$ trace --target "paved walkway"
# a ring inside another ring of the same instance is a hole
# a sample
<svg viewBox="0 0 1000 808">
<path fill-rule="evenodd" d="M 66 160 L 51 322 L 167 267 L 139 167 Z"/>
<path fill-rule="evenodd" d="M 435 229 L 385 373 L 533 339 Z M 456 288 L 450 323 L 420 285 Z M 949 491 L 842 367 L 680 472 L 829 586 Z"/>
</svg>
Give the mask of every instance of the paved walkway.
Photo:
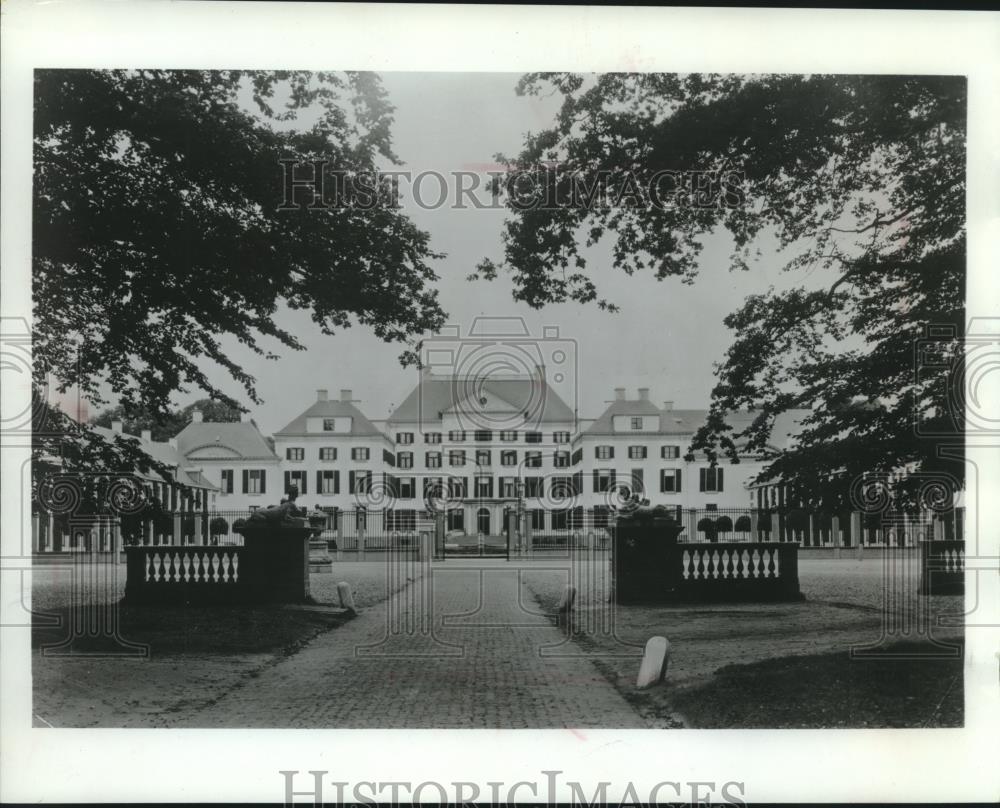
<svg viewBox="0 0 1000 808">
<path fill-rule="evenodd" d="M 181 714 L 166 726 L 289 728 L 611 728 L 647 726 L 635 710 L 601 674 L 590 660 L 573 654 L 564 633 L 543 614 L 521 582 L 518 570 L 504 563 L 483 561 L 474 566 L 439 565 L 383 603 L 364 611 L 350 623 L 316 638 L 294 656 L 266 669 L 197 714 Z"/>
</svg>

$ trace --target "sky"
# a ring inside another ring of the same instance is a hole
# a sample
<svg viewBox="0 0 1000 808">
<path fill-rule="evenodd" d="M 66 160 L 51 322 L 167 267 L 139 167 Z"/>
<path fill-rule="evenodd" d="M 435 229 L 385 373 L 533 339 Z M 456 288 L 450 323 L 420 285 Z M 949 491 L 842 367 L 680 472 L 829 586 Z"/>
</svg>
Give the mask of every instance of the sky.
<svg viewBox="0 0 1000 808">
<path fill-rule="evenodd" d="M 600 293 L 619 306 L 617 314 L 602 311 L 594 304 L 567 303 L 535 310 L 512 299 L 512 285 L 503 274 L 493 282 L 465 280 L 482 258 L 500 259 L 504 210 L 421 208 L 407 196 L 402 203 L 417 225 L 431 234 L 431 248 L 447 255 L 435 263 L 441 304 L 463 336 L 477 317 L 522 318 L 529 334 L 542 336 L 538 350 L 551 356 L 558 340 L 569 360 L 557 390 L 581 418 L 595 418 L 604 410 L 616 387 L 625 387 L 633 399 L 638 387 L 649 387 L 653 401 L 672 400 L 677 408 L 706 408 L 713 383 L 713 363 L 720 361 L 732 337 L 721 321 L 749 294 L 788 285 L 789 279 L 778 270 L 787 258 L 771 254 L 750 272 L 729 272 L 730 241 L 726 235 L 706 237 L 699 278 L 692 287 L 672 278 L 658 283 L 651 274 L 626 276 L 604 260 L 587 262 Z M 559 105 L 559 97 L 518 97 L 514 91 L 519 74 L 383 72 L 383 83 L 396 109 L 392 143 L 406 170 L 485 171 L 499 153 L 515 156 L 526 134 L 549 126 Z M 355 326 L 334 336 L 323 336 L 305 313 L 282 309 L 277 316 L 279 326 L 296 334 L 306 348 L 303 352 L 264 342 L 282 356 L 277 362 L 261 359 L 234 342 L 226 347 L 254 378 L 262 404 L 254 406 L 220 368 L 210 372 L 219 385 L 246 405 L 265 434 L 279 430 L 314 401 L 317 389 L 351 389 L 363 412 L 372 419 L 386 418 L 416 384 L 417 370 L 399 366 L 400 345 L 380 342 L 367 327 Z M 205 395 L 195 391 L 175 396 L 181 407 Z"/>
</svg>

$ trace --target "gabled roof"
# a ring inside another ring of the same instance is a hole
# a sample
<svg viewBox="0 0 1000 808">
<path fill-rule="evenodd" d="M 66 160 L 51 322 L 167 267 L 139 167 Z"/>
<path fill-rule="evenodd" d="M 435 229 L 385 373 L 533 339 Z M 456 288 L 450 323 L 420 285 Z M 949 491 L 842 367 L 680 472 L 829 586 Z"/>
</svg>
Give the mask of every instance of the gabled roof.
<svg viewBox="0 0 1000 808">
<path fill-rule="evenodd" d="M 181 484 L 199 488 L 217 489 L 217 487 L 206 479 L 198 472 L 187 471 L 184 467 L 186 462 L 179 450 L 171 446 L 169 442 L 148 441 L 139 436 L 117 433 L 110 429 L 98 426 L 91 426 L 93 430 L 109 441 L 113 441 L 117 435 L 138 441 L 141 449 L 153 459 L 164 465 L 174 469 L 174 480 Z M 163 480 L 162 476 L 152 469 L 147 472 L 135 472 L 139 476 L 151 480 L 159 481 Z"/>
<path fill-rule="evenodd" d="M 178 449 L 181 455 L 186 456 L 199 448 L 216 446 L 227 449 L 245 459 L 263 459 L 274 460 L 278 459 L 254 423 L 250 422 L 190 422 L 176 437 Z"/>
<path fill-rule="evenodd" d="M 526 376 L 490 377 L 480 381 L 461 377 L 432 375 L 421 376 L 419 383 L 389 417 L 388 423 L 417 423 L 427 419 L 437 422 L 442 414 L 461 404 L 475 391 L 486 391 L 509 405 L 516 411 L 533 410 L 526 415 L 528 423 L 573 423 L 576 419 L 575 414 L 545 380 Z"/>
<path fill-rule="evenodd" d="M 658 434 L 691 434 L 704 422 L 708 410 L 662 410 L 649 400 L 617 400 L 610 403 L 606 410 L 597 418 L 583 434 L 588 435 L 620 435 L 625 433 L 613 431 L 613 420 L 614 416 L 660 416 Z M 645 431 L 638 434 L 650 434 Z"/>
<path fill-rule="evenodd" d="M 308 408 L 283 428 L 275 432 L 275 436 L 293 436 L 317 433 L 307 433 L 307 419 L 311 417 L 349 417 L 353 420 L 350 433 L 337 433 L 338 435 L 349 434 L 353 436 L 371 436 L 386 437 L 353 403 L 337 400 L 315 401 L 309 408 Z"/>
<path fill-rule="evenodd" d="M 613 416 L 660 415 L 660 422 L 657 434 L 666 435 L 692 435 L 704 424 L 708 414 L 708 409 L 661 409 L 648 400 L 613 401 L 605 411 L 583 434 L 588 435 L 625 435 L 629 433 L 613 430 Z M 801 429 L 801 421 L 811 410 L 791 410 L 777 416 L 769 441 L 770 445 L 778 449 L 786 447 Z M 759 410 L 730 412 L 725 419 L 735 432 L 743 431 L 759 414 Z M 737 446 L 745 443 L 745 439 L 740 439 Z M 635 434 L 650 434 L 647 432 L 639 432 Z"/>
</svg>

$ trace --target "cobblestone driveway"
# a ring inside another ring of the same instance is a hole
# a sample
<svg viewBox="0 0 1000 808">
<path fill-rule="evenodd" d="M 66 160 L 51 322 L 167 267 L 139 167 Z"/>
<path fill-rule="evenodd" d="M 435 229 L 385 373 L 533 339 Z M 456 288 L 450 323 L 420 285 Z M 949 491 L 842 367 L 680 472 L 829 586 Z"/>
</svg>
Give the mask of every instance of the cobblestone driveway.
<svg viewBox="0 0 1000 808">
<path fill-rule="evenodd" d="M 518 570 L 502 562 L 479 562 L 479 568 L 441 564 L 379 606 L 371 608 L 346 625 L 318 637 L 296 655 L 262 672 L 199 713 L 173 716 L 167 726 L 289 728 L 603 728 L 647 726 L 631 706 L 588 660 L 579 656 L 542 655 L 541 649 L 565 643 L 565 637 L 520 585 Z"/>
</svg>

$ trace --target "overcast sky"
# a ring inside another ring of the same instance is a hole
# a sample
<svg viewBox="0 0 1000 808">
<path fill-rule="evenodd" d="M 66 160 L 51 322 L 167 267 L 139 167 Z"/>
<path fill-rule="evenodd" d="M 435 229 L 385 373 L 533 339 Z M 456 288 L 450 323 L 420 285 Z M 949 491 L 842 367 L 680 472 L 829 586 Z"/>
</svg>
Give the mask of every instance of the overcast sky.
<svg viewBox="0 0 1000 808">
<path fill-rule="evenodd" d="M 673 400 L 678 408 L 706 408 L 713 383 L 712 365 L 723 356 L 731 337 L 721 322 L 748 294 L 786 285 L 789 279 L 778 271 L 784 257 L 771 255 L 749 273 L 728 272 L 729 237 L 706 238 L 699 280 L 690 287 L 673 278 L 659 283 L 648 274 L 629 277 L 600 262 L 588 265 L 601 293 L 620 306 L 620 313 L 606 313 L 593 305 L 565 304 L 536 311 L 512 299 L 510 282 L 503 276 L 492 282 L 467 282 L 466 277 L 483 257 L 501 258 L 500 237 L 504 210 L 419 209 L 408 197 L 403 203 L 419 227 L 431 233 L 431 247 L 448 255 L 436 263 L 441 301 L 451 323 L 466 331 L 476 316 L 523 317 L 531 333 L 541 335 L 545 326 L 559 327 L 559 339 L 569 341 L 577 361 L 557 387 L 583 419 L 599 416 L 616 386 L 626 387 L 633 398 L 637 387 L 650 387 L 653 401 Z M 523 98 L 514 94 L 518 74 L 451 74 L 385 73 L 382 80 L 396 109 L 393 142 L 405 170 L 446 172 L 481 169 L 493 163 L 495 153 L 517 154 L 525 134 L 547 126 L 558 108 L 559 98 Z M 400 346 L 383 344 L 366 328 L 356 326 L 333 337 L 323 337 L 304 312 L 281 311 L 278 325 L 296 334 L 307 349 L 298 353 L 280 346 L 281 360 L 267 361 L 234 348 L 234 354 L 255 377 L 262 402 L 252 413 L 265 434 L 281 428 L 314 401 L 316 388 L 352 389 L 361 409 L 371 418 L 385 418 L 416 384 L 416 371 L 398 366 Z M 201 396 L 194 393 L 177 397 L 178 404 L 187 404 Z M 232 384 L 223 387 L 244 401 Z"/>
</svg>

